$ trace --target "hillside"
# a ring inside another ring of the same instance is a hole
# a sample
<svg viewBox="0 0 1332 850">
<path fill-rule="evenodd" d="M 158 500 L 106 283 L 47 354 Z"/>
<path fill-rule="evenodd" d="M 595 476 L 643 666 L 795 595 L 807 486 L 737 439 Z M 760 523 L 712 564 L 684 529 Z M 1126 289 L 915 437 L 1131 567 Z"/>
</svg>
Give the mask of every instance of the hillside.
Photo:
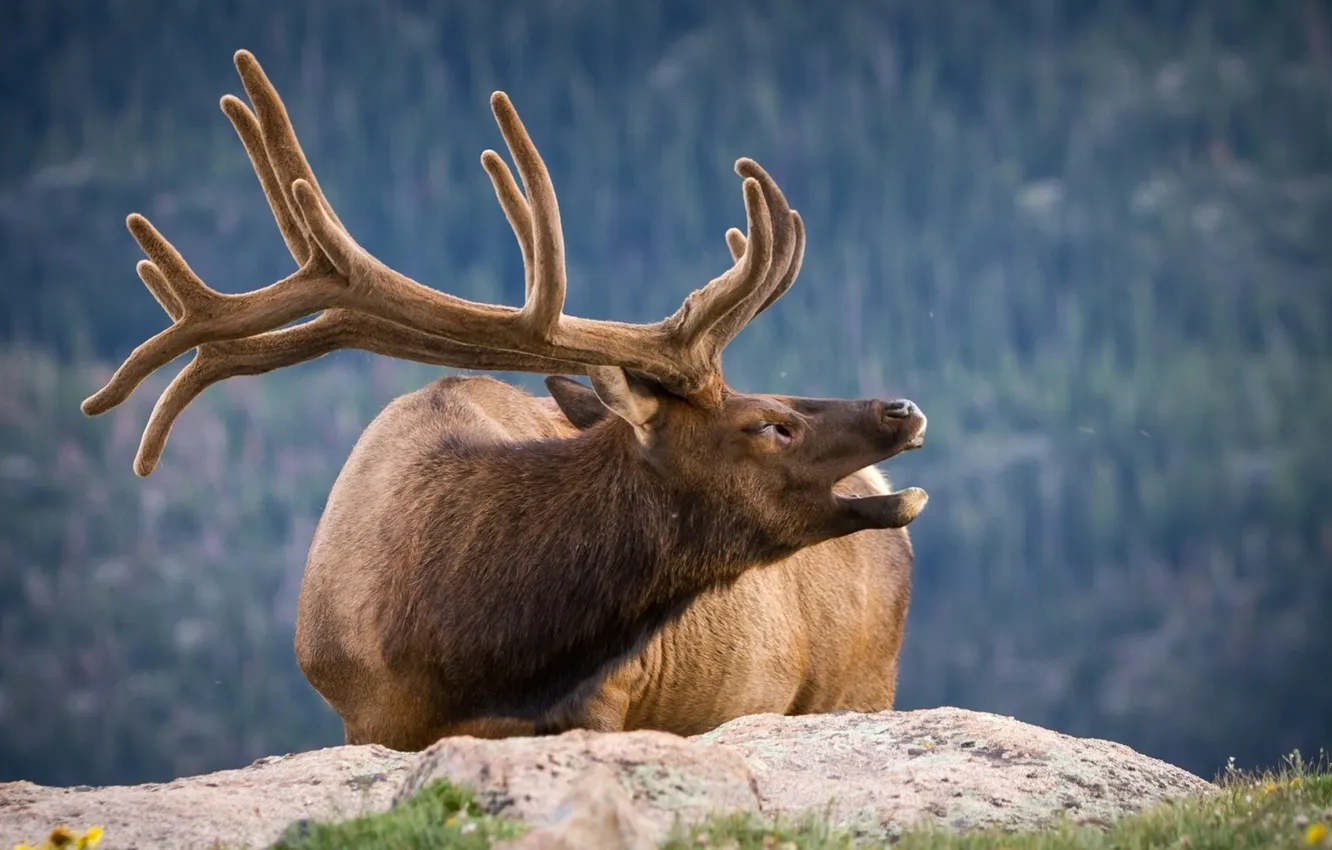
<svg viewBox="0 0 1332 850">
<path fill-rule="evenodd" d="M 102 784 L 173 778 L 341 741 L 338 725 L 297 671 L 291 651 L 295 596 L 307 545 L 332 480 L 361 428 L 395 394 L 429 381 L 435 370 L 351 354 L 211 389 L 180 421 L 157 472 L 141 481 L 130 470 L 138 435 L 167 374 L 145 385 L 124 408 L 90 421 L 77 405 L 137 343 L 165 325 L 133 271 L 139 252 L 122 225 L 128 211 L 147 213 L 207 281 L 226 292 L 253 289 L 288 273 L 291 263 L 218 97 L 240 90 L 229 57 L 238 46 L 254 50 L 282 92 L 324 187 L 355 237 L 405 274 L 467 298 L 515 303 L 522 295 L 521 259 L 477 157 L 502 144 L 485 101 L 494 88 L 508 90 L 549 163 L 560 198 L 570 265 L 569 313 L 640 321 L 660 318 L 728 262 L 723 231 L 744 221 L 733 160 L 752 155 L 774 174 L 809 226 L 807 258 L 795 289 L 728 348 L 727 375 L 741 389 L 809 394 L 909 395 L 930 415 L 928 448 L 887 465 L 894 481 L 926 487 L 931 506 L 912 527 L 918 562 L 900 689 L 902 708 L 957 705 L 1117 741 L 1210 778 L 1233 755 L 1246 767 L 1331 744 L 1332 458 L 1332 87 L 1328 3 L 1144 2 L 838 4 L 540 0 L 518 5 L 327 2 L 306 8 L 248 0 L 171 6 L 55 0 L 7 8 L 0 37 L 0 283 L 0 481 L 0 780 Z"/>
</svg>

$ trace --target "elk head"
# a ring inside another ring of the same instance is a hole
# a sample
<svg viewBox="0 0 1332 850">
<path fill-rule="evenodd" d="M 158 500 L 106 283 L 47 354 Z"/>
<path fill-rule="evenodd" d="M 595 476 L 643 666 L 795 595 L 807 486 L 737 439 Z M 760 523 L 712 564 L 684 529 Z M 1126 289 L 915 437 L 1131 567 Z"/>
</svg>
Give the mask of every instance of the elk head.
<svg viewBox="0 0 1332 850">
<path fill-rule="evenodd" d="M 835 494 L 834 485 L 855 471 L 923 445 L 927 420 L 913 401 L 849 400 L 742 394 L 723 386 L 706 392 L 680 396 L 656 380 L 621 370 L 592 370 L 592 388 L 560 375 L 545 379 L 548 390 L 567 419 L 580 430 L 630 431 L 635 453 L 680 500 L 725 505 L 724 510 L 766 543 L 764 561 L 825 540 L 866 529 L 904 527 L 919 514 L 928 498 L 918 487 L 880 496 L 854 497 Z"/>
</svg>

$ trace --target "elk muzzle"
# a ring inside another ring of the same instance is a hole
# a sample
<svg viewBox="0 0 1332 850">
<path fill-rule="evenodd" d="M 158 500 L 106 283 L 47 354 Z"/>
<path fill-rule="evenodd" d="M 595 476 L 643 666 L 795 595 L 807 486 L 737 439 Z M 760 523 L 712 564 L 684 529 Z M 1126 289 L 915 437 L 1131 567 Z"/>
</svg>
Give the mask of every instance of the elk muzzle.
<svg viewBox="0 0 1332 850">
<path fill-rule="evenodd" d="M 921 447 L 924 442 L 927 420 L 919 407 L 910 400 L 857 400 L 791 399 L 788 403 L 803 416 L 808 424 L 804 461 L 819 470 L 818 474 L 831 484 L 865 467 L 885 461 L 903 452 Z"/>
<path fill-rule="evenodd" d="M 817 448 L 812 461 L 837 480 L 865 467 L 887 460 L 903 452 L 919 448 L 924 445 L 927 419 L 917 404 L 907 399 L 889 401 L 823 402 L 806 406 L 806 414 L 819 421 L 821 434 L 814 444 Z M 832 492 L 828 494 L 833 503 L 830 533 L 834 536 L 870 529 L 902 528 L 914 520 L 925 507 L 929 497 L 923 489 L 913 487 L 892 493 L 868 496 L 845 496 Z"/>
<path fill-rule="evenodd" d="M 920 448 L 924 444 L 927 425 L 927 419 L 918 406 L 911 400 L 902 399 L 891 402 L 875 402 L 874 406 L 882 427 L 890 434 L 893 441 L 893 450 L 889 457 L 904 451 Z"/>
</svg>

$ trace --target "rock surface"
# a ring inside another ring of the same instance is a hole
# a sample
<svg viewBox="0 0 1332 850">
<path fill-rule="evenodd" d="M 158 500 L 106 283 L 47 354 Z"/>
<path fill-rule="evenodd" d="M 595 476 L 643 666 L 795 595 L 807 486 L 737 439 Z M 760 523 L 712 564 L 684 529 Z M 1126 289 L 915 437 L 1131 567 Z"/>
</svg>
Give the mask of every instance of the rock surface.
<svg viewBox="0 0 1332 850">
<path fill-rule="evenodd" d="M 247 767 L 162 783 L 127 786 L 53 788 L 22 782 L 0 784 L 0 850 L 9 850 L 19 842 L 40 843 L 54 826 L 64 824 L 79 832 L 98 824 L 106 829 L 99 849 L 158 848 L 261 847 L 275 840 L 289 822 L 303 818 L 338 820 L 388 808 L 415 756 L 371 745 L 338 747 L 306 753 L 262 758 Z"/>
<path fill-rule="evenodd" d="M 797 817 L 809 811 L 826 811 L 867 838 L 887 838 L 914 823 L 952 828 L 1040 828 L 1066 815 L 1075 821 L 1107 822 L 1164 800 L 1215 791 L 1210 782 L 1112 742 L 1070 737 L 992 714 L 942 708 L 917 711 L 789 717 L 763 715 L 741 718 L 692 740 L 652 731 L 601 735 L 580 731 L 543 739 L 444 739 L 420 754 L 399 753 L 376 746 L 336 747 L 309 753 L 262 759 L 245 768 L 150 785 L 97 788 L 48 788 L 24 782 L 0 784 L 0 850 L 22 841 L 38 842 L 58 823 L 80 830 L 96 824 L 106 827 L 102 848 L 158 847 L 261 847 L 276 839 L 289 822 L 303 818 L 340 819 L 384 810 L 439 776 L 472 787 L 486 810 L 521 819 L 538 827 L 513 846 L 532 850 L 566 848 L 587 843 L 627 848 L 651 847 L 676 821 L 691 822 L 711 811 L 756 811 L 765 816 Z"/>
<path fill-rule="evenodd" d="M 507 846 L 496 845 L 495 850 L 586 850 L 590 848 L 615 848 L 619 850 L 650 850 L 658 844 L 658 828 L 635 805 L 632 797 L 615 771 L 602 764 L 594 764 L 583 771 L 572 785 L 571 789 L 548 821 Z"/>
<path fill-rule="evenodd" d="M 753 774 L 764 814 L 793 816 L 812 808 L 830 810 L 834 819 L 866 837 L 888 839 L 907 826 L 923 822 L 959 830 L 991 828 L 1028 829 L 1046 827 L 1065 812 L 1072 821 L 1106 822 L 1168 799 L 1206 793 L 1216 788 L 1193 774 L 1108 741 L 1072 737 L 996 715 L 943 707 L 929 711 L 789 717 L 760 715 L 738 719 L 694 740 L 743 752 Z"/>
<path fill-rule="evenodd" d="M 711 811 L 726 813 L 758 809 L 758 800 L 744 756 L 728 748 L 708 746 L 667 733 L 649 731 L 603 734 L 577 730 L 562 735 L 539 739 L 482 740 L 471 738 L 445 738 L 422 752 L 415 766 L 407 774 L 397 799 L 409 798 L 436 777 L 472 788 L 485 811 L 537 824 L 549 821 L 572 791 L 574 783 L 595 765 L 609 768 L 653 828 L 653 835 L 663 838 L 677 818 L 688 823 L 703 819 Z"/>
</svg>

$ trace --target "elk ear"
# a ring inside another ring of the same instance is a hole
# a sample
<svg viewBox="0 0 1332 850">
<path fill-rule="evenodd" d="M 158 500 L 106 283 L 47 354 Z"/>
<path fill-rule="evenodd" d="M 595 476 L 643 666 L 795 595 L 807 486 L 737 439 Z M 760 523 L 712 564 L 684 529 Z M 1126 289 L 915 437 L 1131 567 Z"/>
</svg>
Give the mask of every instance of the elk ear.
<svg viewBox="0 0 1332 850">
<path fill-rule="evenodd" d="M 579 430 L 586 430 L 604 419 L 608 411 L 595 390 L 569 377 L 556 375 L 545 377 L 545 385 L 559 408 L 572 425 Z"/>
<path fill-rule="evenodd" d="M 611 411 L 633 425 L 640 442 L 647 443 L 649 436 L 649 423 L 658 410 L 659 402 L 652 386 L 617 366 L 588 366 L 588 373 L 593 389 L 603 405 Z"/>
</svg>

